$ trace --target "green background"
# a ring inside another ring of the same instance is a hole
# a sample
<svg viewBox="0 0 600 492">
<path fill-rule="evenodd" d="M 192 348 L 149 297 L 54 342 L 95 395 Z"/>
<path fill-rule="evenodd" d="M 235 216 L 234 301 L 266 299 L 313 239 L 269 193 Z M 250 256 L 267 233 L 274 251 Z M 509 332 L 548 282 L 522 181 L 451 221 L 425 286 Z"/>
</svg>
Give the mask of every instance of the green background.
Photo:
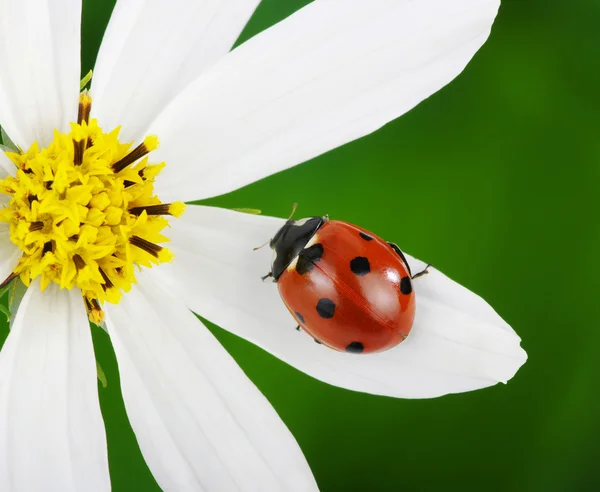
<svg viewBox="0 0 600 492">
<path fill-rule="evenodd" d="M 301 445 L 322 491 L 523 491 L 600 491 L 600 399 L 596 391 L 599 369 L 600 313 L 597 253 L 600 249 L 598 185 L 600 175 L 599 106 L 600 1 L 504 0 L 490 39 L 459 78 L 406 115 L 373 134 L 302 165 L 206 203 L 227 207 L 254 207 L 270 215 L 287 216 L 294 201 L 299 203 L 298 216 L 323 215 L 355 223 L 399 244 L 406 251 L 430 263 L 488 300 L 521 336 L 530 359 L 508 385 L 430 400 L 402 400 L 356 393 L 332 387 L 308 377 L 247 342 L 211 325 L 213 332 L 272 403 Z M 144 462 L 127 419 L 121 397 L 116 363 L 107 335 L 95 329 L 96 351 L 110 384 L 99 392 L 107 433 L 113 491 L 155 491 L 159 489 Z M 114 1 L 84 0 L 82 72 L 91 68 Z M 264 0 L 240 38 L 241 42 L 280 20 L 308 2 L 304 0 Z"/>
</svg>

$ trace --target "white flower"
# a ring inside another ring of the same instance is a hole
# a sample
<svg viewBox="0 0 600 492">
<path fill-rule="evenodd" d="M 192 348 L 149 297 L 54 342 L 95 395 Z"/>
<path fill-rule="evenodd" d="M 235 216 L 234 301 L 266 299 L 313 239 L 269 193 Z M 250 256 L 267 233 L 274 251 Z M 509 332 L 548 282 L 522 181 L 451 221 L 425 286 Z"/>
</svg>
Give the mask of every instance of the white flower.
<svg viewBox="0 0 600 492">
<path fill-rule="evenodd" d="M 168 164 L 153 186 L 162 201 L 190 201 L 225 193 L 306 160 L 373 131 L 415 106 L 457 76 L 487 38 L 500 0 L 318 0 L 228 54 L 259 0 L 118 0 L 94 70 L 92 115 L 106 131 L 121 126 L 121 141 L 141 142 L 147 135 L 158 135 L 161 144 L 150 160 Z M 117 304 L 103 303 L 106 325 L 117 356 L 126 408 L 143 454 L 161 488 L 171 491 L 316 490 L 316 484 L 298 445 L 272 407 L 191 311 L 254 343 L 315 378 L 348 389 L 397 397 L 420 398 L 471 390 L 509 380 L 526 359 L 517 335 L 484 301 L 435 270 L 416 283 L 417 317 L 410 337 L 393 350 L 367 357 L 334 352 L 297 333 L 274 285 L 259 280 L 268 268 L 270 251 L 251 251 L 279 228 L 283 220 L 208 207 L 190 206 L 166 231 L 175 260 L 137 274 L 138 283 Z M 37 278 L 25 294 L 0 357 L 0 491 L 102 491 L 110 489 L 104 429 L 98 401 L 95 360 L 86 310 L 79 288 L 61 289 L 52 279 L 43 293 Z M 80 65 L 80 0 L 0 0 L 0 122 L 18 146 L 26 150 L 35 140 L 44 148 L 55 139 L 53 131 L 69 132 L 69 123 L 77 121 Z M 17 234 L 5 223 L 0 224 L 0 278 L 9 277 L 24 253 L 9 238 Z M 1 177 L 16 173 L 14 164 L 0 152 Z M 22 234 L 51 234 L 40 226 Z M 409 257 L 414 272 L 423 264 Z"/>
</svg>

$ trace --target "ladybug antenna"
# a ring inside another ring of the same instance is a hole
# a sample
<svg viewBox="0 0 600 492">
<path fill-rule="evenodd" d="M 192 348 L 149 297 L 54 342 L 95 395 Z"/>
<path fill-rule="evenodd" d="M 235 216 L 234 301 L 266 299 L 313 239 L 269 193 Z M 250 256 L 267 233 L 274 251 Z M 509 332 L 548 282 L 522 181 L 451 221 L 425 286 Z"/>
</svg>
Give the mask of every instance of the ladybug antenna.
<svg viewBox="0 0 600 492">
<path fill-rule="evenodd" d="M 294 203 L 293 206 L 292 211 L 290 215 L 287 220 L 290 220 L 294 215 L 296 211 L 298 203 Z"/>
<path fill-rule="evenodd" d="M 272 239 L 268 239 L 265 243 L 257 247 L 253 248 L 253 251 L 255 251 L 259 250 L 268 244 L 271 240 Z"/>
<path fill-rule="evenodd" d="M 297 207 L 297 203 L 294 203 L 293 206 L 292 211 L 290 215 L 287 219 L 289 221 L 294 215 L 296 211 Z M 263 244 L 257 247 L 253 248 L 253 251 L 255 251 L 259 250 L 265 246 L 270 242 L 272 238 L 270 238 Z"/>
</svg>

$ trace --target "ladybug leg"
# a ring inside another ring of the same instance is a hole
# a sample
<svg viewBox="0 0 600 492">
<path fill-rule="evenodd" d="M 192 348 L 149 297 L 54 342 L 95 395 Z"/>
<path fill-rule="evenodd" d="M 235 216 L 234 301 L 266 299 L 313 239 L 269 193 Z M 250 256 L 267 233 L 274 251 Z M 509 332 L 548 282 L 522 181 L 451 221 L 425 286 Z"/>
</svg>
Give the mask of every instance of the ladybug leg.
<svg viewBox="0 0 600 492">
<path fill-rule="evenodd" d="M 273 277 L 273 273 L 271 272 L 270 272 L 264 276 L 261 277 L 261 279 L 263 282 L 268 278 Z"/>
<path fill-rule="evenodd" d="M 297 324 L 296 331 L 300 331 L 301 328 L 299 324 L 298 326 Z"/>
<path fill-rule="evenodd" d="M 414 275 L 412 275 L 411 279 L 413 279 L 413 280 L 429 273 L 428 270 L 429 267 L 433 267 L 432 266 L 431 264 L 428 264 L 423 270 L 419 272 Z"/>
<path fill-rule="evenodd" d="M 421 271 L 413 275 L 411 271 L 410 266 L 404 255 L 397 245 L 393 243 L 388 242 L 392 249 L 400 256 L 407 268 L 412 280 L 413 280 L 429 273 L 427 269 L 433 265 L 429 264 Z"/>
</svg>

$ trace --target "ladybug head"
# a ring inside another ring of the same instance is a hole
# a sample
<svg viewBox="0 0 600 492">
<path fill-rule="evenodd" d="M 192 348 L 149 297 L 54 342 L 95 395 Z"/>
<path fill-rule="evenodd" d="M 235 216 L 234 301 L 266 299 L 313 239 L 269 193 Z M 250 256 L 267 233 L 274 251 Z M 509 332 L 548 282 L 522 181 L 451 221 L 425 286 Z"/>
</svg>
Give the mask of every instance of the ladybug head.
<svg viewBox="0 0 600 492">
<path fill-rule="evenodd" d="M 275 283 L 281 275 L 315 234 L 318 229 L 328 220 L 327 216 L 323 217 L 311 217 L 295 221 L 291 219 L 286 222 L 270 241 L 269 244 L 273 251 L 272 270 L 272 276 Z"/>
</svg>

